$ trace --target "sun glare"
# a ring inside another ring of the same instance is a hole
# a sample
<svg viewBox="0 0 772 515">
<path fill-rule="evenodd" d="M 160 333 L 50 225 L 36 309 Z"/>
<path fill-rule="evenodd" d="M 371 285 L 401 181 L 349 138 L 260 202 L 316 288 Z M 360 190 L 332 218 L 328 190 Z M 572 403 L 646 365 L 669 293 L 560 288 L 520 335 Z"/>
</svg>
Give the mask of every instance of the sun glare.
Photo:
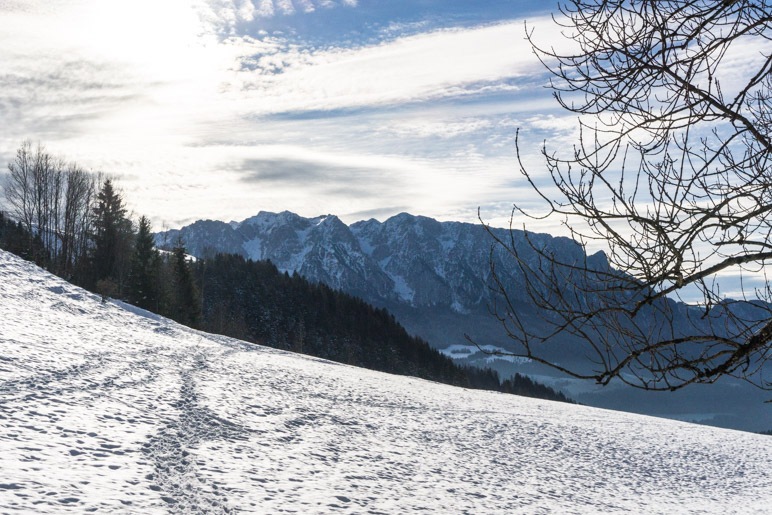
<svg viewBox="0 0 772 515">
<path fill-rule="evenodd" d="M 83 47 L 108 59 L 145 65 L 155 72 L 170 72 L 189 64 L 191 54 L 201 43 L 203 28 L 194 9 L 189 2 L 178 0 L 165 0 L 161 2 L 150 0 L 136 0 L 130 3 L 112 0 L 98 0 L 81 6 L 72 13 L 80 42 Z"/>
</svg>

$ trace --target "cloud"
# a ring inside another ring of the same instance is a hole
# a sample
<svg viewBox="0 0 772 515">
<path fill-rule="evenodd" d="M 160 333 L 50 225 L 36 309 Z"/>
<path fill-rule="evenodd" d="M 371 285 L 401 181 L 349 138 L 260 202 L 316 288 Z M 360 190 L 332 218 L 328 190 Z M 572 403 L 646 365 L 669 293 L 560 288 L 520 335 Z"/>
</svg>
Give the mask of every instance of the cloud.
<svg viewBox="0 0 772 515">
<path fill-rule="evenodd" d="M 357 2 L 348 0 L 213 0 L 206 0 L 197 7 L 202 17 L 215 25 L 221 34 L 233 35 L 245 25 L 253 22 L 260 23 L 276 17 L 288 17 L 311 14 L 320 9 L 326 10 L 338 7 L 357 7 Z"/>
<path fill-rule="evenodd" d="M 306 159 L 304 160 L 286 156 L 247 159 L 238 166 L 242 181 L 261 185 L 278 184 L 291 188 L 300 187 L 336 195 L 357 193 L 361 195 L 378 188 L 400 188 L 399 180 L 392 176 L 381 173 L 377 166 L 368 166 L 364 163 L 356 163 L 350 158 L 342 158 L 337 162 L 328 158 L 322 160 Z"/>
<path fill-rule="evenodd" d="M 256 16 L 263 17 L 272 17 L 275 13 L 274 5 L 272 0 L 258 0 L 257 6 L 254 12 Z"/>
<path fill-rule="evenodd" d="M 398 170 L 407 172 L 414 169 L 409 161 L 396 157 L 348 152 L 316 150 L 307 146 L 281 145 L 266 145 L 254 147 L 239 147 L 238 152 L 246 157 L 229 168 L 241 173 L 242 180 L 249 182 L 259 181 L 274 182 L 278 181 L 291 183 L 342 179 L 352 183 L 369 182 L 377 186 L 392 180 L 384 172 L 394 172 Z"/>
<path fill-rule="evenodd" d="M 295 47 L 276 52 L 250 56 L 249 71 L 240 74 L 242 92 L 249 98 L 256 113 L 334 109 L 400 103 L 458 96 L 486 94 L 517 89 L 507 80 L 528 75 L 538 69 L 539 63 L 527 50 L 521 23 L 503 23 L 479 28 L 445 30 L 397 39 L 386 43 L 355 48 L 311 49 Z"/>
<path fill-rule="evenodd" d="M 294 14 L 296 11 L 294 6 L 292 0 L 275 0 L 275 5 L 278 11 L 279 11 L 283 14 L 288 15 Z"/>
<path fill-rule="evenodd" d="M 110 65 L 86 60 L 38 58 L 33 61 L 17 58 L 11 53 L 0 66 L 0 117 L 5 129 L 0 139 L 0 147 L 6 151 L 14 148 L 24 139 L 30 138 L 44 141 L 71 139 L 87 134 L 105 118 L 129 105 L 135 105 L 142 102 L 142 96 L 130 79 L 122 77 L 119 70 Z"/>
</svg>

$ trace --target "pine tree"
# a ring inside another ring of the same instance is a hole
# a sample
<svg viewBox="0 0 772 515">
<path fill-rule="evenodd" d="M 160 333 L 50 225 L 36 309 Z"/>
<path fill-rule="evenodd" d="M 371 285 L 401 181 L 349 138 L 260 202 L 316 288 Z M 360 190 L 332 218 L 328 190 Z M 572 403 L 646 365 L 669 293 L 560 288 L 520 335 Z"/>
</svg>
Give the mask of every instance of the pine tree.
<svg viewBox="0 0 772 515">
<path fill-rule="evenodd" d="M 130 267 L 128 290 L 128 301 L 139 307 L 156 312 L 160 309 L 161 290 L 160 285 L 160 255 L 155 247 L 149 219 L 143 215 L 139 220 Z"/>
<path fill-rule="evenodd" d="M 92 268 L 92 283 L 114 283 L 119 295 L 121 292 L 126 273 L 126 255 L 130 250 L 130 242 L 132 234 L 131 223 L 126 216 L 126 210 L 121 195 L 115 191 L 111 180 L 107 178 L 97 196 L 97 204 L 94 209 L 94 220 Z"/>
<path fill-rule="evenodd" d="M 196 286 L 184 244 L 181 240 L 178 240 L 172 252 L 171 267 L 172 276 L 171 295 L 172 303 L 170 317 L 186 326 L 197 326 L 200 316 L 200 302 L 198 290 Z"/>
</svg>

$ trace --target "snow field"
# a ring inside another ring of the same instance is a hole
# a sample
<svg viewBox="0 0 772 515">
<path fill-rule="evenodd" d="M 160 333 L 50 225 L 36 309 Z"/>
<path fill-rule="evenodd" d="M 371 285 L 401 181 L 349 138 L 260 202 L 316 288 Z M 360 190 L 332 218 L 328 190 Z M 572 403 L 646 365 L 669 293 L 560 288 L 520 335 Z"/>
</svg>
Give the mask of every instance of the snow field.
<svg viewBox="0 0 772 515">
<path fill-rule="evenodd" d="M 419 511 L 434 513 L 768 513 L 772 502 L 772 441 L 769 437 L 597 409 L 463 389 L 359 369 L 201 333 L 120 303 L 107 303 L 0 250 L 0 512 L 63 513 L 88 511 L 138 513 L 242 512 L 265 513 L 403 513 Z"/>
</svg>

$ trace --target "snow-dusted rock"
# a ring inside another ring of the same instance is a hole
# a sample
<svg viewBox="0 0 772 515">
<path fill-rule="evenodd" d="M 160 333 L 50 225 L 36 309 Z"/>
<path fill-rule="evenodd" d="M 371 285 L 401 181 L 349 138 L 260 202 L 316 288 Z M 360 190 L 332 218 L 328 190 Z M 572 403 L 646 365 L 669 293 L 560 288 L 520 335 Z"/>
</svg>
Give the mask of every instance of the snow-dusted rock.
<svg viewBox="0 0 772 515">
<path fill-rule="evenodd" d="M 167 245 L 181 236 L 190 254 L 201 257 L 212 251 L 235 253 L 254 259 L 269 259 L 282 271 L 297 272 L 306 277 L 359 296 L 372 303 L 388 307 L 400 305 L 418 309 L 440 307 L 459 314 L 486 312 L 490 296 L 488 284 L 490 250 L 492 240 L 481 225 L 455 222 L 439 222 L 434 219 L 402 213 L 381 223 L 375 220 L 361 221 L 348 226 L 332 215 L 308 219 L 290 212 L 274 213 L 261 212 L 255 216 L 238 223 L 200 221 L 181 229 L 160 233 L 155 237 L 158 243 Z M 580 255 L 581 248 L 572 240 L 544 235 L 532 235 L 533 239 L 551 245 L 558 253 Z M 517 277 L 515 273 L 511 278 L 515 292 Z"/>
</svg>

